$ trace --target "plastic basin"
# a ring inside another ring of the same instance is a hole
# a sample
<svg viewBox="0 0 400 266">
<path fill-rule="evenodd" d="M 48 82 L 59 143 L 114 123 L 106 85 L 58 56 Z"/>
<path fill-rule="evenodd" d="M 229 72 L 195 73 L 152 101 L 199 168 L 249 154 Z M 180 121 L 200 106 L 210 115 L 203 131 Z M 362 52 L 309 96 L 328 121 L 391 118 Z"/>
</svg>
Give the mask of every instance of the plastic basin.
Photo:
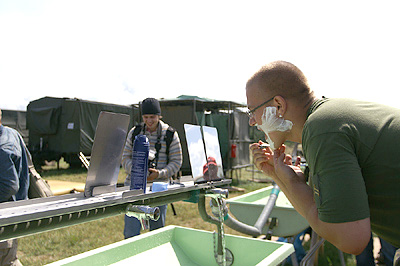
<svg viewBox="0 0 400 266">
<path fill-rule="evenodd" d="M 88 265 L 92 266 L 103 265 L 192 265 L 202 265 L 206 266 L 217 265 L 214 257 L 213 236 L 212 232 L 205 231 L 175 226 L 168 226 L 163 228 L 156 230 L 128 239 L 90 251 L 49 264 L 49 266 L 62 265 Z M 283 243 L 230 235 L 225 235 L 226 247 L 233 253 L 234 259 L 233 265 L 277 265 L 295 251 L 291 244 Z"/>
<path fill-rule="evenodd" d="M 264 188 L 227 200 L 230 212 L 240 221 L 249 225 L 254 225 L 262 211 L 269 198 L 270 193 L 273 187 L 269 185 L 269 187 Z M 278 221 L 277 226 L 273 228 L 272 235 L 282 237 L 294 236 L 309 227 L 308 221 L 296 211 L 287 198 L 284 193 L 280 192 L 277 199 L 276 204 L 270 216 L 270 218 L 276 217 Z M 268 226 L 263 227 L 263 234 L 267 234 Z"/>
</svg>

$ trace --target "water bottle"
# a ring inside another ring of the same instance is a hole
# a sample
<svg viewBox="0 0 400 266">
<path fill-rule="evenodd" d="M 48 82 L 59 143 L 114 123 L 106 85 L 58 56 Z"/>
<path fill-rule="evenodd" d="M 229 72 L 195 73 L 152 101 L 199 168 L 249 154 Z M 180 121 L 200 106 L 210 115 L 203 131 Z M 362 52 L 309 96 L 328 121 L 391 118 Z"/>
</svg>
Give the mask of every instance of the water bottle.
<svg viewBox="0 0 400 266">
<path fill-rule="evenodd" d="M 132 162 L 131 177 L 131 181 L 130 190 L 143 190 L 143 193 L 146 193 L 147 178 L 148 170 L 148 163 L 149 149 L 150 145 L 148 139 L 145 135 L 138 134 L 135 138 L 133 146 Z"/>
</svg>

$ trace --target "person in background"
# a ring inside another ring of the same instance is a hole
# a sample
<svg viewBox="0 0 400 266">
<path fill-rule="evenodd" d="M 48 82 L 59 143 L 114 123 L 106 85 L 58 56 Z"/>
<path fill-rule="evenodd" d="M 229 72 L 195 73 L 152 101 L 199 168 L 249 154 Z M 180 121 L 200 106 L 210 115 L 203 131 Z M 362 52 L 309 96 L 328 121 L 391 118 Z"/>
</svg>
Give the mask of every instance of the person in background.
<svg viewBox="0 0 400 266">
<path fill-rule="evenodd" d="M 182 150 L 178 133 L 161 120 L 161 109 L 158 100 L 151 98 L 145 98 L 141 105 L 141 110 L 143 123 L 134 127 L 129 131 L 123 153 L 122 158 L 122 164 L 127 174 L 125 185 L 129 186 L 131 181 L 132 153 L 134 137 L 139 134 L 146 135 L 149 140 L 151 150 L 155 151 L 155 157 L 152 162 L 153 168 L 149 168 L 149 173 L 147 179 L 147 183 L 156 182 L 168 182 L 171 177 L 177 174 L 182 164 Z M 125 222 L 124 235 L 126 239 L 140 234 L 141 225 L 138 219 L 134 217 L 125 216 Z M 167 205 L 159 206 L 160 210 L 160 218 L 156 221 L 150 220 L 150 230 L 154 230 L 164 226 L 167 209 Z M 172 140 L 168 141 L 168 135 L 170 135 Z"/>
<path fill-rule="evenodd" d="M 1 122 L 2 117 L 2 113 L 0 109 L 0 203 L 4 202 L 22 200 L 28 199 L 29 179 L 29 171 L 28 167 L 27 156 L 22 138 L 18 132 L 11 128 L 3 126 Z M 0 242 L 0 266 L 22 265 L 17 256 L 17 248 L 18 244 L 17 239 L 13 239 Z"/>
<path fill-rule="evenodd" d="M 304 74 L 293 64 L 283 61 L 276 61 L 264 66 L 249 79 L 246 85 L 246 93 L 250 119 L 249 124 L 263 131 L 271 147 L 260 149 L 261 141 L 250 145 L 256 167 L 267 175 L 273 178 L 298 212 L 305 218 L 316 233 L 344 252 L 356 255 L 360 254 L 368 244 L 372 231 L 397 249 L 400 247 L 400 165 L 397 160 L 400 156 L 400 110 L 395 108 L 379 104 L 348 99 L 319 99 L 315 97 Z M 304 174 L 298 165 L 290 165 L 285 153 L 284 141 L 301 143 L 309 169 Z"/>
<path fill-rule="evenodd" d="M 207 181 L 216 180 L 218 177 L 218 167 L 216 161 L 214 157 L 208 157 L 207 160 L 206 164 L 203 167 L 203 177 L 205 181 Z"/>
</svg>

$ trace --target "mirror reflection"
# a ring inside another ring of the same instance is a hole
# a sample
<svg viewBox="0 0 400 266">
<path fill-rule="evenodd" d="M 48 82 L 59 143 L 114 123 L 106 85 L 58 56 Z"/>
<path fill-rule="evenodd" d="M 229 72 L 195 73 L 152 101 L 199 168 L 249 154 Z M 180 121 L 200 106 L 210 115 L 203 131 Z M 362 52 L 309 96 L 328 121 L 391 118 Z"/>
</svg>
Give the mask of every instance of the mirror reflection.
<svg viewBox="0 0 400 266">
<path fill-rule="evenodd" d="M 221 179 L 224 178 L 221 153 L 220 149 L 217 129 L 213 127 L 204 126 L 202 127 L 203 131 L 204 141 L 206 149 L 206 153 L 208 166 L 209 174 L 203 172 L 205 178 L 208 174 L 211 180 Z"/>
<path fill-rule="evenodd" d="M 203 135 L 202 134 L 200 126 L 196 125 L 184 124 L 189 156 L 193 179 L 197 183 L 205 182 L 213 180 L 219 180 L 223 178 L 223 174 L 222 159 L 219 146 L 218 135 L 216 128 L 203 126 Z M 203 140 L 203 136 L 204 134 L 204 142 Z"/>
<path fill-rule="evenodd" d="M 184 124 L 186 138 L 192 174 L 195 183 L 197 180 L 203 180 L 203 165 L 206 164 L 206 160 L 204 146 L 202 138 L 201 130 L 200 126 L 187 124 Z"/>
</svg>

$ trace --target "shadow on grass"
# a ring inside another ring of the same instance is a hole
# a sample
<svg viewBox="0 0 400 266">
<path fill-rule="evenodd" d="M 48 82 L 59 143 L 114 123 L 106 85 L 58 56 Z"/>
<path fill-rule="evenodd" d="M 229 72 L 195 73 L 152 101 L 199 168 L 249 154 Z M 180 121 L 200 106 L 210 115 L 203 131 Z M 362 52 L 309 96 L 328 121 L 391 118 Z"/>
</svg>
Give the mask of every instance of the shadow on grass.
<svg viewBox="0 0 400 266">
<path fill-rule="evenodd" d="M 52 176 L 50 177 L 56 176 L 75 175 L 79 175 L 83 174 L 86 175 L 87 173 L 87 169 L 82 167 L 80 168 L 69 168 L 63 169 L 65 168 L 59 169 L 43 169 L 40 171 L 40 175 L 43 177 L 47 177 Z"/>
</svg>

